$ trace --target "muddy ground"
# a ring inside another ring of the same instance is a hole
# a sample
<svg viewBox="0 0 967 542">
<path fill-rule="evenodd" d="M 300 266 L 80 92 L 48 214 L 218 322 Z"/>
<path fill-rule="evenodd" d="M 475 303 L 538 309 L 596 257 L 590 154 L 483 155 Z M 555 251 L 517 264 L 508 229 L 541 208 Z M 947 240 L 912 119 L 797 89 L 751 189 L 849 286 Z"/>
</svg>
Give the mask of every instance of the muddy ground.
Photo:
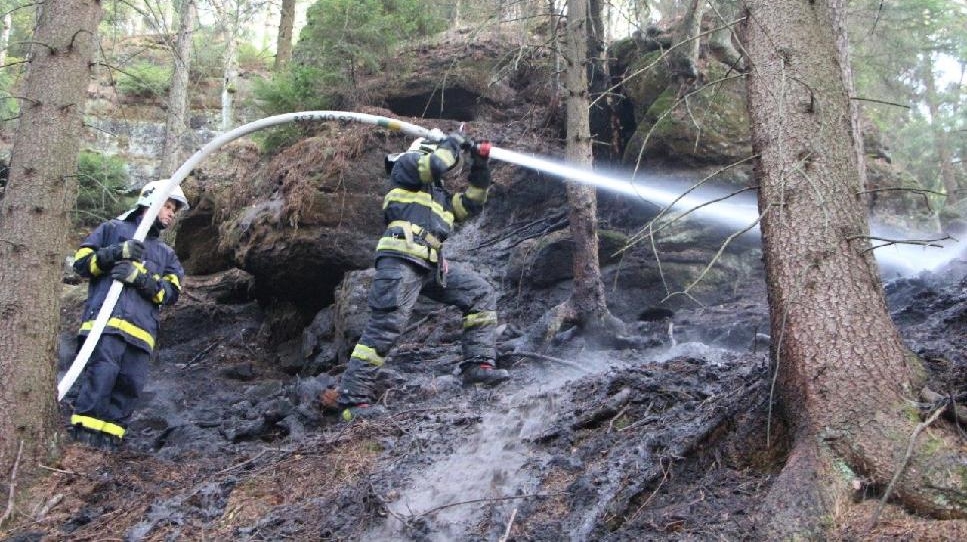
<svg viewBox="0 0 967 542">
<path fill-rule="evenodd" d="M 634 335 L 621 349 L 593 350 L 579 338 L 565 337 L 544 354 L 510 352 L 524 322 L 511 322 L 502 336 L 502 363 L 515 377 L 499 389 L 463 388 L 451 371 L 459 354 L 455 313 L 439 309 L 420 316 L 426 322 L 399 347 L 383 377 L 385 417 L 346 424 L 318 409 L 318 393 L 333 382 L 330 374 L 304 379 L 281 372 L 259 333 L 260 310 L 254 303 L 220 304 L 195 294 L 166 319 L 167 330 L 145 402 L 121 451 L 111 454 L 76 444 L 68 445 L 60 463 L 44 466 L 48 476 L 19 507 L 15 524 L 4 535 L 12 540 L 756 540 L 755 507 L 783 460 L 784 429 L 769 408 L 770 379 L 765 299 L 761 283 L 752 282 L 723 304 L 654 315 L 634 323 Z M 957 395 L 967 389 L 967 263 L 962 262 L 941 273 L 889 281 L 887 285 L 895 319 L 912 348 L 927 360 L 940 391 Z M 838 531 L 843 539 L 924 539 L 910 530 L 901 512 L 888 508 L 876 529 L 859 533 L 846 522 Z M 739 322 L 752 341 L 723 348 L 722 332 Z M 856 495 L 875 504 L 878 494 Z"/>
</svg>

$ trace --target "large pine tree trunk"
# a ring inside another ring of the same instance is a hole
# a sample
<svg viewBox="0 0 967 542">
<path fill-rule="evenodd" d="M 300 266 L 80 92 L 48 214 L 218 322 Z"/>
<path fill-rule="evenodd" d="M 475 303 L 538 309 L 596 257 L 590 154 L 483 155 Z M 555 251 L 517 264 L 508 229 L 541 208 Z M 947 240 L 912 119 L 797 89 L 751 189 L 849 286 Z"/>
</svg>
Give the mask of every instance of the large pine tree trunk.
<svg viewBox="0 0 967 542">
<path fill-rule="evenodd" d="M 890 318 L 868 239 L 868 225 L 864 202 L 860 196 L 859 167 L 848 95 L 836 42 L 836 4 L 827 0 L 745 0 L 744 48 L 750 60 L 748 84 L 753 143 L 758 156 L 759 206 L 765 212 L 762 223 L 763 246 L 768 282 L 773 354 L 781 403 L 795 435 L 791 456 L 764 503 L 768 521 L 767 537 L 817 536 L 833 507 L 845 503 L 843 465 L 885 487 L 903 465 L 903 454 L 919 420 L 915 406 L 923 366 L 904 346 Z M 963 517 L 967 509 L 965 456 L 955 447 L 955 437 L 933 427 L 921 435 L 893 493 L 908 508 L 937 517 Z"/>
<path fill-rule="evenodd" d="M 191 60 L 193 31 L 195 16 L 195 0 L 185 0 L 182 4 L 180 16 L 179 30 L 173 53 L 173 71 L 169 95 L 161 163 L 159 167 L 159 178 L 167 178 L 180 166 L 182 154 L 181 138 L 185 131 L 188 108 L 188 88 Z"/>
<path fill-rule="evenodd" d="M 55 339 L 58 329 L 63 262 L 69 251 L 66 240 L 71 227 L 70 214 L 77 193 L 76 168 L 91 63 L 95 49 L 95 32 L 103 10 L 95 0 L 63 0 L 45 3 L 34 36 L 19 125 L 12 152 L 8 185 L 0 206 L 0 328 L 0 494 L 7 495 L 6 487 L 22 444 L 24 451 L 19 463 L 21 473 L 34 471 L 57 449 L 57 410 L 55 400 Z"/>
</svg>

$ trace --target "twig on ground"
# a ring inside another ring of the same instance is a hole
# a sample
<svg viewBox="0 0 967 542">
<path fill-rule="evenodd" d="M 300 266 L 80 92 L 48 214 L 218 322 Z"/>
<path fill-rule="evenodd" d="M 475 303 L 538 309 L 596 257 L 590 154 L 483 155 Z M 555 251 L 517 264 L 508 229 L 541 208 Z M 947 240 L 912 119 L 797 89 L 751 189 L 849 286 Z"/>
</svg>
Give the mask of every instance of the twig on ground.
<svg viewBox="0 0 967 542">
<path fill-rule="evenodd" d="M 512 512 L 504 533 L 499 540 L 499 542 L 506 542 L 509 538 L 511 529 L 517 513 L 517 508 L 514 508 Z"/>
<path fill-rule="evenodd" d="M 553 362 L 579 370 L 584 371 L 585 368 L 573 362 L 567 360 L 534 352 L 524 351 L 519 351 L 512 354 Z"/>
<path fill-rule="evenodd" d="M 613 430 L 615 421 L 623 415 L 628 408 L 630 404 L 625 404 L 611 419 L 609 422 L 607 433 L 611 433 Z"/>
<path fill-rule="evenodd" d="M 220 344 L 221 339 L 214 341 L 201 351 L 194 356 L 191 360 L 185 364 L 184 368 L 188 368 L 198 361 L 205 357 L 216 345 Z"/>
<path fill-rule="evenodd" d="M 70 475 L 79 476 L 84 474 L 73 471 L 65 470 L 47 466 L 39 463 L 38 467 L 42 469 L 54 472 Z"/>
<path fill-rule="evenodd" d="M 937 407 L 925 421 L 918 424 L 911 434 L 906 451 L 905 456 L 896 470 L 893 477 L 887 487 L 874 513 L 867 531 L 869 534 L 874 529 L 878 521 L 883 508 L 890 496 L 896 483 L 908 464 L 912 456 L 916 440 L 919 434 L 926 428 L 934 422 L 947 407 L 946 401 L 945 403 Z"/>
<path fill-rule="evenodd" d="M 65 495 L 62 493 L 58 493 L 51 498 L 45 503 L 41 509 L 34 514 L 34 521 L 38 522 L 42 521 L 45 516 L 58 504 L 64 499 Z"/>
<path fill-rule="evenodd" d="M 662 478 L 655 489 L 653 491 L 637 509 L 632 516 L 634 520 L 650 502 L 660 490 L 664 484 L 668 479 L 672 461 L 671 459 L 667 468 L 664 463 L 664 458 L 659 457 L 659 464 L 662 470 Z"/>
<path fill-rule="evenodd" d="M 6 521 L 12 517 L 15 505 L 15 494 L 18 469 L 22 454 L 24 443 L 22 439 L 19 443 L 17 456 L 11 470 L 9 486 L 7 507 L 4 513 L 0 518 L 0 525 L 3 525 Z"/>
<path fill-rule="evenodd" d="M 557 493 L 539 493 L 514 496 L 486 498 L 468 500 L 451 503 L 432 508 L 420 514 L 415 515 L 410 517 L 415 518 L 424 517 L 444 509 L 467 504 L 474 504 L 484 502 L 497 502 L 522 499 L 534 497 L 551 497 L 569 494 L 566 492 L 559 492 Z"/>
<path fill-rule="evenodd" d="M 253 462 L 258 459 L 265 454 L 269 450 L 263 450 L 254 456 L 246 460 L 239 463 L 226 468 L 213 474 L 216 476 L 223 474 Z"/>
</svg>

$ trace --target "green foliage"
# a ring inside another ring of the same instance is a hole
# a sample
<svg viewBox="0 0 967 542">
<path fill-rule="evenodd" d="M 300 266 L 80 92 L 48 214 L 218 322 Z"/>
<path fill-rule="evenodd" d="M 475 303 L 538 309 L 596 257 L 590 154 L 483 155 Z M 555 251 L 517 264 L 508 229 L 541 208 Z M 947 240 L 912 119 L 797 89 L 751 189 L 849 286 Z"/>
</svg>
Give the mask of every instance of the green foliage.
<svg viewBox="0 0 967 542">
<path fill-rule="evenodd" d="M 20 108 L 20 104 L 19 100 L 13 97 L 14 93 L 13 90 L 21 75 L 21 71 L 15 67 L 12 67 L 0 70 L 0 122 L 13 119 L 18 116 Z M 8 57 L 7 62 L 12 64 L 20 61 L 18 59 Z"/>
<path fill-rule="evenodd" d="M 79 190 L 74 212 L 74 222 L 79 225 L 95 225 L 118 215 L 132 206 L 133 202 L 126 196 L 128 181 L 128 174 L 121 159 L 91 151 L 82 151 L 78 157 L 78 174 Z"/>
<path fill-rule="evenodd" d="M 10 56 L 25 58 L 28 54 L 36 21 L 38 6 L 43 4 L 21 0 L 0 0 L 0 13 L 10 13 L 12 22 L 8 44 L 8 65 L 11 61 Z"/>
<path fill-rule="evenodd" d="M 123 95 L 142 98 L 148 98 L 164 96 L 170 87 L 172 71 L 171 66 L 161 66 L 148 62 L 139 62 L 123 69 L 117 79 L 117 89 Z"/>
<path fill-rule="evenodd" d="M 376 70 L 399 42 L 437 32 L 445 28 L 445 21 L 435 5 L 416 0 L 319 0 L 307 11 L 307 24 L 293 53 L 293 61 L 286 70 L 256 87 L 256 94 L 267 114 L 329 107 L 350 101 L 359 73 Z"/>
<path fill-rule="evenodd" d="M 220 30 L 208 27 L 202 27 L 195 31 L 192 37 L 193 43 L 192 61 L 190 71 L 191 78 L 195 80 L 214 78 L 221 79 L 223 72 L 223 58 L 225 47 Z"/>
<path fill-rule="evenodd" d="M 270 51 L 259 48 L 248 42 L 243 41 L 239 45 L 237 53 L 238 66 L 242 69 L 251 71 L 264 70 L 270 67 L 274 61 L 274 56 Z"/>
<path fill-rule="evenodd" d="M 940 70 L 941 62 L 967 63 L 967 27 L 963 23 L 967 15 L 967 3 L 962 0 L 908 0 L 888 3 L 877 0 L 862 0 L 854 3 L 849 22 L 852 62 L 857 96 L 890 103 L 859 101 L 865 117 L 871 119 L 881 133 L 894 161 L 915 176 L 923 188 L 944 191 L 940 176 L 938 142 L 944 138 L 953 139 L 951 160 L 955 163 L 965 159 L 963 146 L 958 149 L 956 139 L 967 126 L 963 112 L 967 104 L 965 93 L 950 82 L 950 74 Z M 932 208 L 940 209 L 947 198 L 940 198 Z M 961 189 L 967 182 L 960 168 L 960 174 Z"/>
</svg>

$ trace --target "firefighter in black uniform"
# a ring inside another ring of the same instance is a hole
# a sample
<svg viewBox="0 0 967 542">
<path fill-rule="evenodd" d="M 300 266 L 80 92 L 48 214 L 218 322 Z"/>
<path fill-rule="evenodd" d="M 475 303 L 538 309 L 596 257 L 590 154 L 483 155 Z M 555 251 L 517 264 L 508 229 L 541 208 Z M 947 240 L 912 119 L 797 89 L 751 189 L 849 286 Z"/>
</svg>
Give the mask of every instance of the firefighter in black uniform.
<svg viewBox="0 0 967 542">
<path fill-rule="evenodd" d="M 463 264 L 444 260 L 441 246 L 451 233 L 455 224 L 481 213 L 491 179 L 488 161 L 489 143 L 473 144 L 456 132 L 436 142 L 421 138 L 416 140 L 405 153 L 388 156 L 386 162 L 392 188 L 385 196 L 383 205 L 386 228 L 377 245 L 375 260 L 376 271 L 369 297 L 370 317 L 362 335 L 352 352 L 338 390 L 338 408 L 345 420 L 379 413 L 379 407 L 373 406 L 373 389 L 376 373 L 406 325 L 419 295 L 423 294 L 433 300 L 458 307 L 463 315 L 461 376 L 465 384 L 495 385 L 509 379 L 508 371 L 495 368 L 497 315 L 495 290 L 485 279 Z M 442 185 L 443 175 L 457 167 L 462 149 L 472 157 L 467 191 L 451 194 Z"/>
<path fill-rule="evenodd" d="M 119 280 L 125 284 L 115 308 L 79 379 L 80 384 L 70 419 L 71 433 L 75 440 L 104 449 L 114 449 L 122 443 L 128 422 L 146 382 L 150 357 L 157 337 L 160 307 L 177 302 L 185 273 L 173 249 L 159 238 L 160 231 L 171 225 L 177 212 L 188 209 L 188 202 L 180 188 L 176 186 L 161 209 L 144 242 L 133 239 L 144 212 L 153 202 L 163 181 L 153 181 L 142 188 L 135 208 L 117 218 L 103 223 L 85 239 L 76 253 L 73 267 L 78 274 L 89 279 L 88 296 L 80 331 L 81 341 L 87 336 L 114 280 Z"/>
</svg>

